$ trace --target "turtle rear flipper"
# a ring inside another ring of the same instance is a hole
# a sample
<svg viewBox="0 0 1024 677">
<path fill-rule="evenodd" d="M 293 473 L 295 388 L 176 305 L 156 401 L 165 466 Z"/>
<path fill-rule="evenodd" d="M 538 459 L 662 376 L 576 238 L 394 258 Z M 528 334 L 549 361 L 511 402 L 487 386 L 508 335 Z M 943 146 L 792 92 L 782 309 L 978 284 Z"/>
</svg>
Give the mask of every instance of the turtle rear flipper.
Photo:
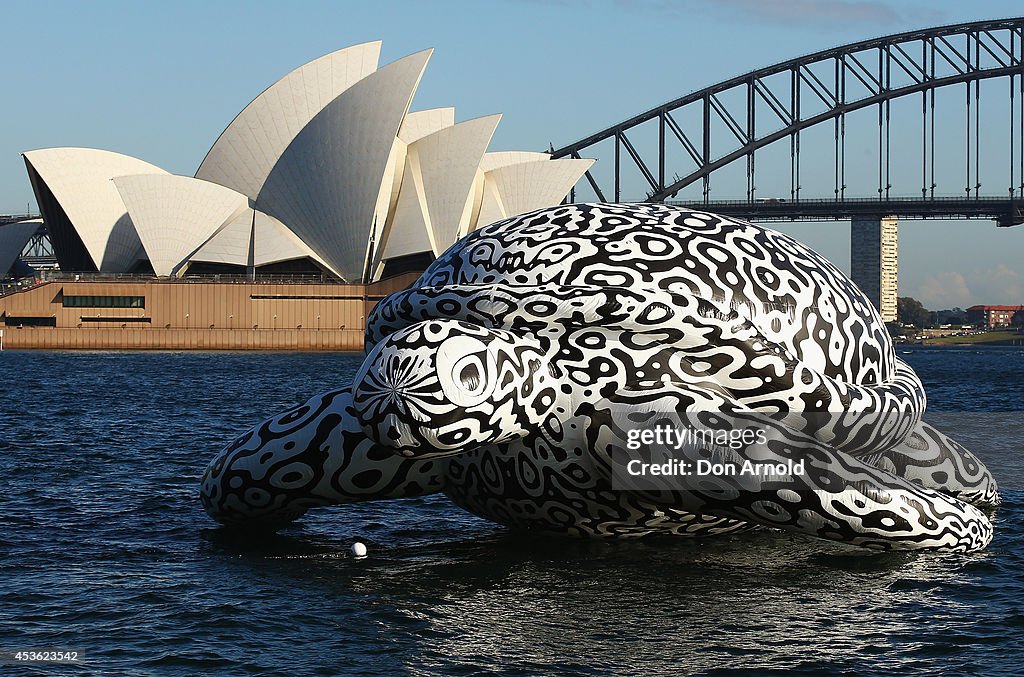
<svg viewBox="0 0 1024 677">
<path fill-rule="evenodd" d="M 915 483 L 938 491 L 978 506 L 994 506 L 1000 503 L 997 484 L 990 471 L 976 455 L 926 422 L 921 421 L 916 427 L 910 437 L 901 444 L 889 450 L 857 457 L 862 461 Z"/>
<path fill-rule="evenodd" d="M 688 512 L 715 515 L 879 550 L 929 549 L 966 552 L 983 549 L 992 538 L 992 522 L 975 507 L 872 466 L 788 426 L 770 416 L 750 410 L 730 399 L 722 390 L 686 383 L 664 383 L 633 387 L 595 404 L 589 436 L 600 441 L 593 449 L 612 473 L 613 489 L 637 492 L 645 499 Z"/>
</svg>

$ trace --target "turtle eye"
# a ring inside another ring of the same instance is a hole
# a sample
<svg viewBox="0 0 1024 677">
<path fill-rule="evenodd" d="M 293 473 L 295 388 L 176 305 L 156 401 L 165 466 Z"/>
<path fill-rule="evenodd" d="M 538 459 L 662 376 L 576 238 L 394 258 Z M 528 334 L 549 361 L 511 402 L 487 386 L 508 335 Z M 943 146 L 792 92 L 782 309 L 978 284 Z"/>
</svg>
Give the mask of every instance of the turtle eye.
<svg viewBox="0 0 1024 677">
<path fill-rule="evenodd" d="M 488 398 L 494 386 L 493 374 L 496 370 L 494 359 L 483 342 L 475 338 L 466 336 L 455 336 L 443 342 L 437 351 L 437 374 L 444 394 L 453 404 L 463 407 L 475 406 Z"/>
<path fill-rule="evenodd" d="M 483 388 L 485 384 L 484 371 L 484 366 L 479 355 L 466 355 L 457 362 L 453 370 L 456 380 L 461 383 L 464 390 L 469 394 L 478 394 Z"/>
</svg>

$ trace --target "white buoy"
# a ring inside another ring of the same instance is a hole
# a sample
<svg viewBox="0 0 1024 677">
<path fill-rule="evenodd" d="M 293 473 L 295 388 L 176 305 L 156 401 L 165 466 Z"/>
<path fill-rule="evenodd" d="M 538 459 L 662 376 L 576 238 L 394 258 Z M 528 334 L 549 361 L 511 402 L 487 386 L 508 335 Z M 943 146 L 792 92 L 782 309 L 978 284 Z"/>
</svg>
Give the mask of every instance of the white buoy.
<svg viewBox="0 0 1024 677">
<path fill-rule="evenodd" d="M 351 546 L 351 551 L 354 556 L 358 558 L 367 557 L 367 549 L 366 545 L 361 542 L 356 542 Z"/>
</svg>

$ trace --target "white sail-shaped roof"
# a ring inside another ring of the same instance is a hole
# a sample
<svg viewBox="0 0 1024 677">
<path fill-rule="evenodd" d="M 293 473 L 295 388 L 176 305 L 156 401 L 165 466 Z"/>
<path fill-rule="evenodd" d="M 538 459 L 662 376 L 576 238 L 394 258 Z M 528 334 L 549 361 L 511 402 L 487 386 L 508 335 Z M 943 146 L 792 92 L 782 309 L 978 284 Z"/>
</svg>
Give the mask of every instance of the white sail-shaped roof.
<svg viewBox="0 0 1024 677">
<path fill-rule="evenodd" d="M 133 157 L 114 152 L 88 148 L 63 147 L 28 151 L 23 154 L 27 162 L 45 184 L 67 216 L 97 269 L 102 272 L 127 272 L 140 256 L 142 247 L 134 225 L 118 192 L 111 180 L 115 176 L 135 174 L 168 175 L 165 170 Z"/>
<path fill-rule="evenodd" d="M 225 129 L 210 150 L 196 173 L 197 178 L 229 187 L 255 200 L 274 166 L 294 138 L 324 107 L 357 82 L 374 72 L 377 67 L 381 43 L 377 41 L 354 46 L 325 55 L 296 69 L 272 85 L 249 104 Z"/>
<path fill-rule="evenodd" d="M 402 185 L 394 215 L 387 230 L 381 258 L 392 258 L 422 251 L 431 251 L 436 257 L 457 240 L 460 230 L 465 230 L 471 217 L 473 189 L 479 165 L 501 116 L 493 115 L 460 123 L 429 134 L 409 145 Z"/>
<path fill-rule="evenodd" d="M 432 51 L 426 50 L 387 65 L 354 85 L 331 102 L 300 131 L 270 173 L 256 201 L 256 208 L 282 221 L 346 281 L 357 282 L 363 278 L 378 199 L 395 139 Z"/>
<path fill-rule="evenodd" d="M 322 264 L 318 256 L 302 243 L 300 239 L 278 220 L 250 207 L 238 213 L 230 219 L 191 256 L 189 260 L 249 267 L 254 267 L 307 257 Z"/>
<path fill-rule="evenodd" d="M 476 227 L 481 227 L 505 218 L 559 203 L 595 161 L 588 159 L 559 159 L 521 162 L 500 166 L 485 173 L 480 209 L 476 219 Z"/>
<path fill-rule="evenodd" d="M 0 279 L 6 276 L 32 237 L 42 225 L 42 219 L 31 219 L 7 224 L 0 226 Z"/>
<path fill-rule="evenodd" d="M 423 252 L 432 252 L 434 247 L 431 239 L 428 218 L 428 209 L 418 172 L 407 166 L 397 204 L 389 219 L 389 225 L 383 233 L 382 243 L 374 263 L 375 267 L 382 260 L 400 257 Z"/>
<path fill-rule="evenodd" d="M 559 202 L 591 164 L 589 160 L 551 160 L 546 153 L 519 151 L 485 153 L 500 116 L 491 116 L 455 125 L 455 108 L 408 111 L 432 50 L 417 53 L 377 70 L 381 42 L 371 42 L 333 52 L 295 69 L 259 95 L 232 121 L 215 142 L 193 178 L 172 176 L 155 166 L 115 152 L 73 148 L 27 151 L 25 163 L 59 260 L 66 270 L 128 272 L 147 256 L 158 275 L 182 274 L 190 261 L 254 267 L 307 257 L 344 281 L 354 283 L 376 275 L 419 267 L 477 226 Z"/>
<path fill-rule="evenodd" d="M 443 128 L 454 125 L 455 109 L 451 107 L 410 112 L 406 114 L 392 147 L 377 203 L 375 214 L 376 230 L 374 234 L 376 255 L 375 262 L 380 260 L 381 245 L 386 240 L 387 225 L 390 221 L 389 215 L 394 213 L 403 179 L 408 144 Z"/>
<path fill-rule="evenodd" d="M 497 185 L 493 180 L 488 181 L 485 173 L 481 178 L 479 186 L 480 203 L 478 208 L 476 220 L 476 227 L 484 226 L 507 218 L 508 214 L 498 190 Z"/>
<path fill-rule="evenodd" d="M 410 144 L 428 135 L 455 124 L 455 107 L 446 107 L 409 112 L 404 119 L 397 137 L 406 144 Z"/>
<path fill-rule="evenodd" d="M 189 257 L 189 261 L 198 262 L 218 263 L 245 267 L 252 266 L 252 237 L 254 210 L 250 209 L 243 210 L 230 219 L 193 254 Z"/>
<path fill-rule="evenodd" d="M 501 167 L 533 161 L 549 160 L 551 156 L 547 153 L 530 151 L 497 151 L 486 153 L 481 160 L 480 169 L 484 173 Z"/>
<path fill-rule="evenodd" d="M 131 215 L 155 273 L 159 276 L 168 276 L 182 273 L 189 258 L 224 225 L 249 209 L 249 200 L 245 195 L 217 184 L 189 177 L 169 175 L 136 175 L 117 177 L 113 181 Z"/>
<path fill-rule="evenodd" d="M 479 225 L 485 225 L 501 218 L 495 219 L 495 215 L 503 213 L 503 209 L 492 182 L 489 186 L 485 182 L 486 173 L 500 167 L 534 161 L 549 160 L 549 153 L 528 151 L 499 151 L 485 153 L 482 159 L 475 179 L 471 222 L 459 232 L 460 238 Z M 490 220 L 480 223 L 481 216 Z M 485 192 L 488 198 L 485 203 Z"/>
<path fill-rule="evenodd" d="M 328 267 L 326 263 L 297 237 L 290 229 L 272 216 L 256 211 L 254 217 L 254 243 L 253 247 L 254 263 L 256 267 L 274 263 L 308 257 L 324 266 Z"/>
</svg>

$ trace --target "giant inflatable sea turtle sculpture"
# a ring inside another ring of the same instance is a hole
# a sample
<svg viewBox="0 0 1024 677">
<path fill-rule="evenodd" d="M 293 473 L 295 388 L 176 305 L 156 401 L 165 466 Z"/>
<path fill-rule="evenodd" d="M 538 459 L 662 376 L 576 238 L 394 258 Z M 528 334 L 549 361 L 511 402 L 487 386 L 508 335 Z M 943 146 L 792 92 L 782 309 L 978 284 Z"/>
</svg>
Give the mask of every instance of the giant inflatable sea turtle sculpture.
<svg viewBox="0 0 1024 677">
<path fill-rule="evenodd" d="M 586 204 L 554 206 L 496 223 L 469 234 L 437 259 L 410 289 L 383 298 L 367 320 L 366 357 L 352 384 L 324 394 L 256 426 L 222 450 L 202 476 L 201 499 L 208 514 L 228 526 L 278 528 L 315 506 L 443 493 L 476 515 L 519 529 L 578 536 L 715 535 L 761 526 L 782 529 L 875 549 L 978 550 L 992 539 L 991 521 L 977 507 L 998 503 L 997 485 L 978 458 L 924 422 L 925 392 L 915 372 L 897 357 L 881 319 L 863 293 L 829 261 L 786 235 L 750 223 L 669 206 Z M 655 448 L 653 430 L 711 431 L 712 435 Z"/>
</svg>

